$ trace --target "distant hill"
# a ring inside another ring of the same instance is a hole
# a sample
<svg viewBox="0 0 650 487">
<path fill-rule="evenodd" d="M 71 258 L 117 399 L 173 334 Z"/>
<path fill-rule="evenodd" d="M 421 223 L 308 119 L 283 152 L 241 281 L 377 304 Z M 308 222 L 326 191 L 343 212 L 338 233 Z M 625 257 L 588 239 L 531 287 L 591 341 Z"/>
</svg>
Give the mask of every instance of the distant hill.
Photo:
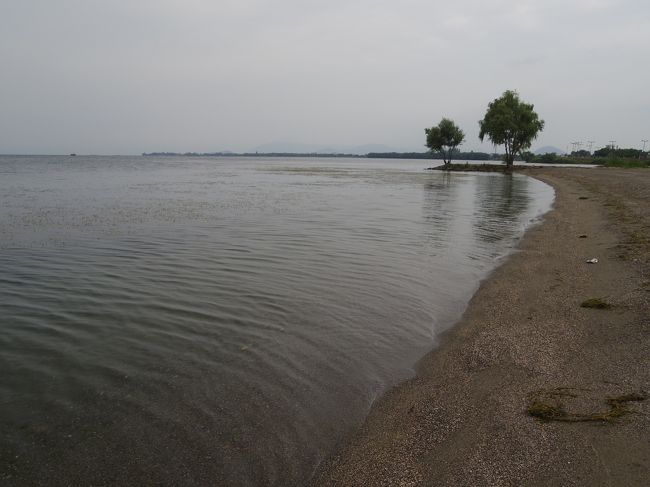
<svg viewBox="0 0 650 487">
<path fill-rule="evenodd" d="M 364 155 L 371 152 L 401 152 L 402 149 L 379 144 L 353 145 L 355 146 L 344 145 L 306 144 L 287 142 L 273 142 L 260 145 L 254 148 L 252 152 L 267 153 L 297 153 L 312 154 L 316 153 L 323 154 L 347 154 Z"/>
<path fill-rule="evenodd" d="M 550 153 L 554 153 L 560 155 L 564 155 L 566 152 L 554 146 L 544 146 L 542 147 L 537 149 L 533 151 L 534 154 L 539 155 Z"/>
</svg>

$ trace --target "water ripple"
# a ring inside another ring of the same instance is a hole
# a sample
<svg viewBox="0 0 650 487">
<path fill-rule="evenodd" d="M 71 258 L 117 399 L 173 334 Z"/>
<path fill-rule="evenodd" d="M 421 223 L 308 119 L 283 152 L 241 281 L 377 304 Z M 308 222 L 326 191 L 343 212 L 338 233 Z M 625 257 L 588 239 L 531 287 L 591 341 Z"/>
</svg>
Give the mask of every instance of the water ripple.
<svg viewBox="0 0 650 487">
<path fill-rule="evenodd" d="M 516 242 L 527 225 L 549 207 L 553 192 L 541 183 L 519 176 L 431 174 L 405 162 L 275 160 L 142 158 L 0 158 L 0 368 L 0 434 L 0 479 L 32 484 L 46 484 L 53 469 L 66 472 L 68 483 L 301 485 L 348 431 L 360 422 L 373 400 L 387 387 L 409 376 L 416 360 L 435 343 L 437 334 L 457 319 L 478 283 Z"/>
</svg>

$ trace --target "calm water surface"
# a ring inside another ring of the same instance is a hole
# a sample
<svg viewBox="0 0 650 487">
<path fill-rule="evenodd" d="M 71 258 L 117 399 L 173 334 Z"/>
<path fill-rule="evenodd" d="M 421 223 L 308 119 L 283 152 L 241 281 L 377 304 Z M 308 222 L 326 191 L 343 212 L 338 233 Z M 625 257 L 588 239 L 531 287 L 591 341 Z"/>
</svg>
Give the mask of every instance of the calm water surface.
<svg viewBox="0 0 650 487">
<path fill-rule="evenodd" d="M 302 485 L 343 436 L 362 421 L 373 401 L 386 388 L 412 375 L 415 361 L 436 344 L 436 335 L 457 320 L 478 284 L 514 246 L 525 228 L 549 208 L 554 194 L 549 186 L 522 176 L 426 172 L 426 161 L 385 161 L 354 159 L 267 159 L 112 157 L 4 157 L 0 157 L 0 478 L 3 484 Z"/>
</svg>

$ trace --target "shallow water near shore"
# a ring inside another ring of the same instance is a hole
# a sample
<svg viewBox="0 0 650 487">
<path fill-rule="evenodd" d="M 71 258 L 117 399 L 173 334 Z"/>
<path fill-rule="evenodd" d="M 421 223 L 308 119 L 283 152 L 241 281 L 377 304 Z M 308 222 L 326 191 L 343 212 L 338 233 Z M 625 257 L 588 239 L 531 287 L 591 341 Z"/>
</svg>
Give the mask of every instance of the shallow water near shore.
<svg viewBox="0 0 650 487">
<path fill-rule="evenodd" d="M 343 159 L 92 157 L 0 157 L 0 166 L 0 480 L 30 483 L 158 483 L 176 485 L 302 485 L 349 430 L 359 424 L 378 394 L 411 375 L 415 362 L 436 343 L 436 336 L 457 320 L 479 283 L 516 244 L 526 227 L 551 207 L 554 192 L 547 184 L 519 175 L 424 172 L 428 161 Z"/>
</svg>

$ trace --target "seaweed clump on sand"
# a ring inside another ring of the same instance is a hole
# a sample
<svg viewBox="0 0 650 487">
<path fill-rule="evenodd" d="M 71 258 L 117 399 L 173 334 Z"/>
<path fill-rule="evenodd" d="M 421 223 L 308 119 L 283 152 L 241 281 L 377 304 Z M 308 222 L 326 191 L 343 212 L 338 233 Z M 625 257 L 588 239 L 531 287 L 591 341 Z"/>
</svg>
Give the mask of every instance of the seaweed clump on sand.
<svg viewBox="0 0 650 487">
<path fill-rule="evenodd" d="M 584 308 L 601 309 L 608 309 L 613 306 L 605 300 L 601 298 L 591 298 L 582 302 L 580 306 Z"/>
<path fill-rule="evenodd" d="M 634 411 L 629 408 L 629 403 L 645 401 L 648 395 L 644 393 L 632 393 L 605 398 L 604 402 L 609 406 L 608 410 L 592 412 L 581 412 L 568 410 L 566 402 L 580 398 L 579 389 L 560 387 L 560 388 L 540 390 L 532 394 L 527 411 L 529 415 L 546 422 L 554 421 L 565 422 L 610 422 Z"/>
</svg>

